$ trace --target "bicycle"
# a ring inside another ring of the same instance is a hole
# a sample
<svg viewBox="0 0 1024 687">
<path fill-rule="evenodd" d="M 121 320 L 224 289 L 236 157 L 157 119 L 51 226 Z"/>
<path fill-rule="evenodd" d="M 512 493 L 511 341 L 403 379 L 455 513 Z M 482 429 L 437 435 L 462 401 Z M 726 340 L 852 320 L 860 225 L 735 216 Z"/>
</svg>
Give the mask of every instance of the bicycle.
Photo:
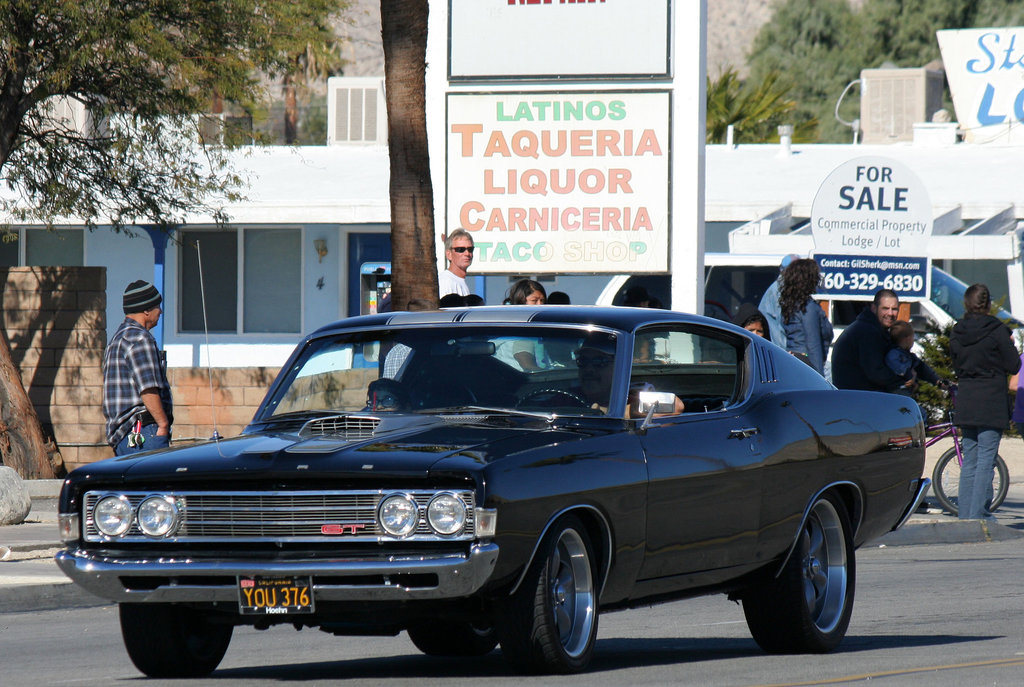
<svg viewBox="0 0 1024 687">
<path fill-rule="evenodd" d="M 945 451 L 936 462 L 932 475 L 932 490 L 944 509 L 954 515 L 958 515 L 958 507 L 957 498 L 960 475 L 963 460 L 960 429 L 953 424 L 951 413 L 947 410 L 945 422 L 926 427 L 926 433 L 940 432 L 925 440 L 925 448 L 929 447 L 948 436 L 953 438 L 953 447 Z M 1007 495 L 1010 481 L 1007 465 L 1001 456 L 996 454 L 993 475 L 992 496 L 988 511 L 995 512 L 1003 503 Z M 955 392 L 955 388 L 950 390 L 951 398 Z"/>
</svg>

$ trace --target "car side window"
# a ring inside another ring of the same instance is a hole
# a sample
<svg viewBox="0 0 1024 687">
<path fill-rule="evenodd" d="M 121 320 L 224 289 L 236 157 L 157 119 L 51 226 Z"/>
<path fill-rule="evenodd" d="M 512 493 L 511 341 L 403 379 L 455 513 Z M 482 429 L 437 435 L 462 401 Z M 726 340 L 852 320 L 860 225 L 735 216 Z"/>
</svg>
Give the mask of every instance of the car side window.
<svg viewBox="0 0 1024 687">
<path fill-rule="evenodd" d="M 631 396 L 642 390 L 673 393 L 681 403 L 675 405 L 682 413 L 698 413 L 720 410 L 735 400 L 740 379 L 741 357 L 739 343 L 726 333 L 691 326 L 660 326 L 641 330 L 635 334 L 630 382 Z"/>
</svg>

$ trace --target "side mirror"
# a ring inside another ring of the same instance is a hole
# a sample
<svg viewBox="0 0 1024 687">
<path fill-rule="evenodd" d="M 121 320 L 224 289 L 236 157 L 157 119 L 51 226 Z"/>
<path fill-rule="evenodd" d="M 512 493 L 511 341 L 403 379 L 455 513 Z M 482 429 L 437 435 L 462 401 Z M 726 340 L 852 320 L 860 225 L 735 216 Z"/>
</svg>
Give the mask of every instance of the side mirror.
<svg viewBox="0 0 1024 687">
<path fill-rule="evenodd" d="M 675 395 L 671 392 L 641 391 L 638 396 L 639 402 L 639 412 L 645 415 L 653 413 L 671 413 L 675 412 Z"/>
</svg>

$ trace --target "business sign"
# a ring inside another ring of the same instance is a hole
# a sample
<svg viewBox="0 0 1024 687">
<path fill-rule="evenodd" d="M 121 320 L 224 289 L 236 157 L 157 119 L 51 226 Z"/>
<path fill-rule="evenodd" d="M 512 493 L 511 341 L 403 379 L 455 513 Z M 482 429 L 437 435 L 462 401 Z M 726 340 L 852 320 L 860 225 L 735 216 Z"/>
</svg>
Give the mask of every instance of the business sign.
<svg viewBox="0 0 1024 687">
<path fill-rule="evenodd" d="M 669 77 L 670 73 L 669 39 L 671 0 L 449 0 L 449 78 L 453 80 L 488 79 L 514 80 L 618 77 L 627 78 Z"/>
<path fill-rule="evenodd" d="M 474 273 L 621 273 L 664 272 L 668 270 L 670 174 L 670 101 L 668 92 L 536 92 L 472 94 L 447 94 L 447 131 L 446 228 L 466 228 L 473 236 L 476 248 L 472 269 Z"/>
<path fill-rule="evenodd" d="M 1003 131 L 1024 121 L 1024 27 L 1010 28 L 965 29 L 937 31 L 937 35 L 946 75 L 959 123 L 973 137 L 977 137 L 979 128 L 994 127 Z"/>
<path fill-rule="evenodd" d="M 854 299 L 871 299 L 880 288 L 892 289 L 904 300 L 919 300 L 928 297 L 930 270 L 928 245 L 933 223 L 931 203 L 926 189 L 914 173 L 897 161 L 880 157 L 863 157 L 851 160 L 837 167 L 820 186 L 812 204 L 811 225 L 817 259 L 823 275 L 821 295 Z"/>
</svg>

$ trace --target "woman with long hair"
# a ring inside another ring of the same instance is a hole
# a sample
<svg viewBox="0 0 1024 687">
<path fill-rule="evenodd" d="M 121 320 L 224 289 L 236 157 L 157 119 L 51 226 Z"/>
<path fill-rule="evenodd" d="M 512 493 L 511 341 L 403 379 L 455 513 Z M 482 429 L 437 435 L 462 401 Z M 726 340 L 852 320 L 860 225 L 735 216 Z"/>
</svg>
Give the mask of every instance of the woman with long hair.
<svg viewBox="0 0 1024 687">
<path fill-rule="evenodd" d="M 787 341 L 786 350 L 803 359 L 819 373 L 824 375 L 824 364 L 833 336 L 833 328 L 821 307 L 811 297 L 817 290 L 820 277 L 820 271 L 815 259 L 794 259 L 783 272 L 779 300 L 782 319 Z"/>
<path fill-rule="evenodd" d="M 958 495 L 958 518 L 963 519 L 980 519 L 990 515 L 988 508 L 991 502 L 994 463 L 1003 430 L 1008 427 L 1010 414 L 1008 398 L 1007 377 L 1020 369 L 1021 361 L 1008 326 L 990 314 L 991 298 L 987 285 L 977 283 L 968 287 L 964 296 L 965 315 L 954 326 L 949 336 L 952 361 L 958 380 L 955 414 L 956 424 L 961 427 L 963 456 Z"/>
<path fill-rule="evenodd" d="M 543 369 L 550 366 L 542 342 L 535 340 L 525 340 L 512 337 L 497 340 L 496 357 L 516 369 L 527 371 Z M 539 282 L 529 279 L 520 279 L 511 286 L 506 301 L 509 305 L 546 305 L 546 292 L 543 286 Z"/>
</svg>

